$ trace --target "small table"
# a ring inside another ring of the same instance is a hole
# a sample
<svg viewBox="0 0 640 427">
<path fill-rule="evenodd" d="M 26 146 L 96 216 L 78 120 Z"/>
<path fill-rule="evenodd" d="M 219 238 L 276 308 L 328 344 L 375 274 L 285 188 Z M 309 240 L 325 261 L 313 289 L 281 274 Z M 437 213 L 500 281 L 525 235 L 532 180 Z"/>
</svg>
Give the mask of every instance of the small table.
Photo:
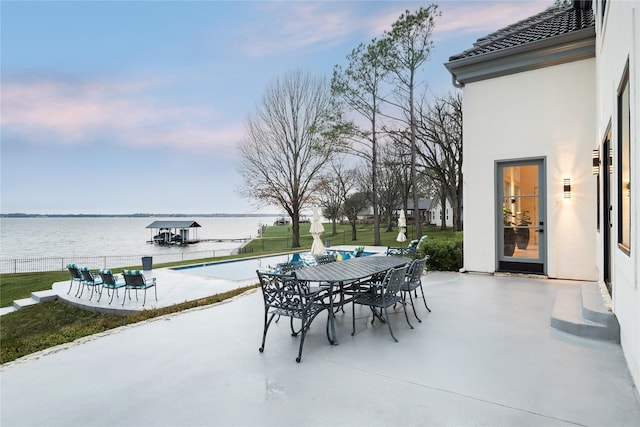
<svg viewBox="0 0 640 427">
<path fill-rule="evenodd" d="M 367 256 L 365 257 L 353 258 L 343 261 L 320 265 L 306 267 L 295 271 L 297 278 L 302 281 L 319 282 L 327 282 L 329 285 L 329 296 L 330 302 L 329 317 L 332 339 L 331 344 L 338 344 L 336 337 L 334 321 L 333 300 L 333 288 L 338 284 L 346 282 L 355 282 L 386 271 L 390 269 L 402 266 L 411 261 L 411 259 L 392 256 Z"/>
</svg>

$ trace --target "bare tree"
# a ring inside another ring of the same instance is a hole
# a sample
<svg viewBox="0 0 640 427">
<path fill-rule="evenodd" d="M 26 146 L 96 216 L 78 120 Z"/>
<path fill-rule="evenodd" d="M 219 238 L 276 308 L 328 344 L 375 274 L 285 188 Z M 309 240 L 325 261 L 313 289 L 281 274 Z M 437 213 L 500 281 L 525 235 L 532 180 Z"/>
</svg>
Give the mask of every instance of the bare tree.
<svg viewBox="0 0 640 427">
<path fill-rule="evenodd" d="M 411 177 L 410 164 L 410 146 L 407 132 L 388 131 L 387 135 L 391 138 L 392 143 L 385 146 L 384 160 L 383 164 L 385 168 L 391 171 L 398 197 L 396 204 L 400 204 L 404 211 L 408 212 L 408 202 L 413 190 Z M 422 196 L 422 191 L 415 191 Z M 417 181 L 421 181 L 420 176 Z M 420 184 L 418 188 L 422 187 Z"/>
<path fill-rule="evenodd" d="M 331 147 L 334 141 L 325 137 L 324 131 L 328 126 L 327 122 L 331 116 L 331 100 L 329 87 L 324 79 L 313 77 L 306 72 L 294 71 L 275 79 L 267 88 L 253 114 L 248 117 L 246 124 L 246 136 L 239 145 L 239 170 L 244 179 L 239 191 L 241 195 L 263 205 L 279 206 L 287 212 L 292 221 L 292 247 L 300 247 L 300 212 L 310 201 L 319 187 L 319 175 L 335 151 Z"/>
<path fill-rule="evenodd" d="M 366 194 L 361 192 L 351 193 L 353 194 L 348 195 L 343 205 L 343 213 L 348 219 L 351 225 L 352 229 L 352 241 L 357 240 L 357 235 L 356 228 L 358 213 L 364 209 L 368 206 L 368 198 Z"/>
<path fill-rule="evenodd" d="M 332 222 L 332 233 L 334 236 L 337 232 L 336 227 L 337 222 L 342 216 L 342 206 L 348 195 L 356 187 L 356 179 L 357 169 L 348 169 L 341 160 L 331 161 L 330 167 L 330 171 L 321 178 L 322 185 L 320 201 L 320 205 L 323 209 L 323 215 Z"/>
<path fill-rule="evenodd" d="M 446 209 L 445 201 L 448 200 L 452 207 L 454 227 L 456 231 L 462 230 L 462 162 L 463 158 L 462 143 L 462 100 L 460 92 L 455 92 L 441 98 L 436 98 L 428 107 L 423 101 L 418 107 L 417 135 L 419 140 L 418 153 L 429 175 L 438 182 L 439 192 L 442 203 L 442 210 Z"/>
<path fill-rule="evenodd" d="M 403 112 L 408 121 L 409 136 L 411 152 L 410 170 L 413 192 L 413 203 L 415 208 L 419 207 L 418 180 L 416 162 L 416 126 L 415 95 L 418 84 L 417 74 L 421 66 L 429 59 L 432 46 L 431 35 L 435 24 L 435 20 L 440 14 L 436 5 L 431 5 L 426 8 L 421 8 L 413 14 L 408 10 L 400 16 L 396 22 L 392 24 L 392 30 L 385 33 L 380 43 L 384 45 L 382 49 L 387 55 L 386 65 L 396 81 L 396 90 L 399 101 L 393 104 Z M 417 237 L 422 235 L 420 216 L 415 214 L 415 221 Z M 387 102 L 392 102 L 388 98 Z"/>
<path fill-rule="evenodd" d="M 362 128 L 352 124 L 351 129 L 351 135 L 356 137 L 356 145 L 352 145 L 352 152 L 370 161 L 372 196 L 372 204 L 374 220 L 374 245 L 380 245 L 379 214 L 379 209 L 377 197 L 378 150 L 379 120 L 380 88 L 386 74 L 383 62 L 385 54 L 383 50 L 386 45 L 379 43 L 375 39 L 368 45 L 361 44 L 347 56 L 348 64 L 345 70 L 339 66 L 335 66 L 332 82 L 332 94 L 344 105 L 364 119 L 366 123 Z"/>
<path fill-rule="evenodd" d="M 381 219 L 386 222 L 386 231 L 389 232 L 393 230 L 396 210 L 403 199 L 403 191 L 404 183 L 402 178 L 406 173 L 407 169 L 402 157 L 402 146 L 389 142 L 380 146 L 381 159 L 385 159 L 380 163 L 379 182 L 379 196 L 381 211 Z"/>
</svg>

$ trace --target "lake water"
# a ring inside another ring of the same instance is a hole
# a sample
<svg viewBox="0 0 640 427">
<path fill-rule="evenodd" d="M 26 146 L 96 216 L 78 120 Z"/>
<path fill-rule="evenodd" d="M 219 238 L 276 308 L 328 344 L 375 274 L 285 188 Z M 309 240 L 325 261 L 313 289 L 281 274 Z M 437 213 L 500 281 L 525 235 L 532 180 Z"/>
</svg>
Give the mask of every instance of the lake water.
<svg viewBox="0 0 640 427">
<path fill-rule="evenodd" d="M 156 220 L 193 220 L 202 226 L 197 229 L 197 238 L 202 239 L 244 239 L 255 238 L 262 224 L 272 225 L 276 218 L 272 216 L 264 217 L 181 217 L 177 218 L 131 217 L 74 217 L 0 218 L 0 257 L 4 259 L 50 257 L 95 256 L 135 256 L 208 251 L 222 251 L 236 249 L 241 246 L 243 242 L 202 242 L 186 245 L 159 245 L 147 243 L 153 237 L 152 230 L 145 227 Z"/>
</svg>

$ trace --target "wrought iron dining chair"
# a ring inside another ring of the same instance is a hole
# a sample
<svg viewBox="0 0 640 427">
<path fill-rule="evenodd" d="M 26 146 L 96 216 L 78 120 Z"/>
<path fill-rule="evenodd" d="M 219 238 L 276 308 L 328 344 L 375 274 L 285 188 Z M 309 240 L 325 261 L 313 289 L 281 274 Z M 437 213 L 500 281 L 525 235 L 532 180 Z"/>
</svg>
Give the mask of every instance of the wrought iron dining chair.
<svg viewBox="0 0 640 427">
<path fill-rule="evenodd" d="M 323 255 L 317 255 L 314 257 L 317 264 L 320 265 L 331 263 L 337 261 L 335 255 L 331 254 L 325 254 Z"/>
<path fill-rule="evenodd" d="M 80 289 L 83 285 L 84 276 L 83 277 L 79 267 L 75 264 L 67 264 L 67 268 L 71 276 L 70 286 L 67 294 L 70 294 L 74 282 L 78 282 L 78 288 L 75 295 L 77 296 L 80 291 Z"/>
<path fill-rule="evenodd" d="M 421 278 L 425 268 L 426 262 L 430 256 L 426 255 L 424 258 L 413 260 L 407 271 L 405 280 L 400 289 L 404 304 L 406 304 L 406 297 L 408 294 L 415 318 L 421 323 L 421 319 L 417 315 L 412 294 L 413 292 L 417 300 L 417 289 L 420 288 L 423 301 L 426 308 L 430 313 L 431 311 L 427 304 L 422 285 Z"/>
<path fill-rule="evenodd" d="M 388 246 L 386 252 L 385 252 L 387 256 L 415 257 L 415 250 L 411 248 L 401 247 L 396 247 Z"/>
<path fill-rule="evenodd" d="M 100 269 L 99 273 L 102 280 L 102 290 L 107 289 L 107 293 L 111 292 L 111 297 L 109 302 L 109 306 L 112 302 L 114 297 L 117 293 L 119 288 L 122 288 L 126 286 L 126 282 L 122 281 L 118 281 L 110 269 Z M 97 302 L 99 302 L 103 293 L 101 292 Z"/>
<path fill-rule="evenodd" d="M 388 312 L 388 308 L 398 303 L 402 304 L 404 311 L 405 317 L 410 328 L 413 329 L 408 317 L 405 305 L 400 294 L 400 290 L 405 280 L 407 270 L 406 266 L 390 269 L 386 274 L 381 284 L 372 282 L 370 291 L 354 297 L 352 307 L 352 336 L 355 335 L 355 304 L 369 306 L 373 314 L 372 325 L 377 316 L 387 325 L 392 338 L 395 342 L 399 342 L 393 333 L 389 319 Z M 379 315 L 375 310 L 380 310 Z"/>
<path fill-rule="evenodd" d="M 407 247 L 397 247 L 387 246 L 386 256 L 400 256 L 414 258 L 418 257 L 418 250 L 420 246 L 429 236 L 424 235 L 418 240 L 414 240 L 410 241 Z"/>
<path fill-rule="evenodd" d="M 295 270 L 300 269 L 298 268 L 303 268 L 306 266 L 303 261 L 299 260 L 301 261 L 290 261 L 276 264 L 276 269 L 274 270 L 280 274 L 288 274 Z"/>
<path fill-rule="evenodd" d="M 266 336 L 270 325 L 275 316 L 291 317 L 291 326 L 292 336 L 300 335 L 300 341 L 298 355 L 295 362 L 300 362 L 306 335 L 313 321 L 319 313 L 328 308 L 321 301 L 321 292 L 311 293 L 305 282 L 299 281 L 294 273 L 288 275 L 257 272 L 258 277 L 262 291 L 265 311 L 262 343 L 259 349 L 260 353 L 264 351 Z M 299 330 L 294 329 L 294 319 L 300 319 L 301 325 Z M 327 321 L 327 338 L 330 339 Z"/>
<path fill-rule="evenodd" d="M 136 292 L 136 300 L 138 300 L 137 290 L 144 290 L 143 308 L 145 306 L 147 289 L 153 287 L 155 292 L 155 298 L 157 302 L 157 295 L 156 278 L 146 279 L 142 273 L 138 270 L 123 270 L 122 273 L 125 283 L 125 294 L 123 297 L 123 301 L 122 305 L 125 305 L 127 291 L 131 300 L 130 292 L 133 288 Z"/>
<path fill-rule="evenodd" d="M 83 277 L 82 285 L 79 297 L 81 298 L 83 293 L 84 285 L 91 289 L 91 294 L 89 300 L 91 300 L 93 296 L 95 287 L 99 287 L 98 293 L 102 292 L 101 291 L 102 281 L 100 277 L 92 272 L 86 267 L 83 267 L 79 269 Z"/>
</svg>

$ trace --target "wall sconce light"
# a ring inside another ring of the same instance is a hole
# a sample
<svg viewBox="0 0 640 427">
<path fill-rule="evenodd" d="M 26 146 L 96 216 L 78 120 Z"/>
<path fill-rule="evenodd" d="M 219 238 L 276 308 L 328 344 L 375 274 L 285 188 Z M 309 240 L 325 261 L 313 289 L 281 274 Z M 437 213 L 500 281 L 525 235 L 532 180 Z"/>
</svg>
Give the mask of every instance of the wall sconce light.
<svg viewBox="0 0 640 427">
<path fill-rule="evenodd" d="M 592 174 L 597 176 L 598 174 L 599 176 L 600 166 L 600 154 L 598 149 L 594 149 L 596 150 L 592 150 Z"/>
<path fill-rule="evenodd" d="M 564 197 L 565 199 L 570 198 L 571 198 L 571 179 L 569 178 L 565 178 L 563 181 L 563 185 Z"/>
</svg>

